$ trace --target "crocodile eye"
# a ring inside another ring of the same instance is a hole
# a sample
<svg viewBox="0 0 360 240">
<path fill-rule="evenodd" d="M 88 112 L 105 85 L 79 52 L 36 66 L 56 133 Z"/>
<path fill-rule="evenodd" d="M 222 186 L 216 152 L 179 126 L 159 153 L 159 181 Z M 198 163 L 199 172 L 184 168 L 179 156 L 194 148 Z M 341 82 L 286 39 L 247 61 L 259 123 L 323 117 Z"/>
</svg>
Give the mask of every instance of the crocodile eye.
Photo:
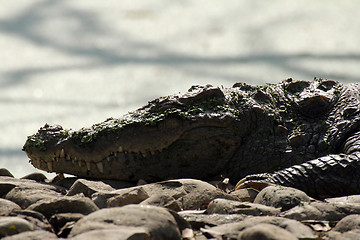
<svg viewBox="0 0 360 240">
<path fill-rule="evenodd" d="M 319 86 L 317 88 L 324 91 L 328 91 L 332 89 L 335 84 L 336 86 L 336 82 L 331 80 L 329 80 L 321 82 Z"/>
<path fill-rule="evenodd" d="M 294 94 L 302 92 L 304 89 L 310 86 L 310 83 L 306 81 L 295 81 L 297 82 L 293 82 L 288 85 L 287 84 L 286 90 L 291 93 Z"/>
</svg>

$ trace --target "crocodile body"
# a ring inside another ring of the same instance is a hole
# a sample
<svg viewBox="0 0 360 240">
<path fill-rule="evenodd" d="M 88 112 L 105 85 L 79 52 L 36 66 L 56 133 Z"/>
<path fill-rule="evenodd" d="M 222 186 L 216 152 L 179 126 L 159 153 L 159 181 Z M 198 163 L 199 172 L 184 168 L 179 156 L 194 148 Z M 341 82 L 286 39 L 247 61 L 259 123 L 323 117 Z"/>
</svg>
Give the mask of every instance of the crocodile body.
<svg viewBox="0 0 360 240">
<path fill-rule="evenodd" d="M 203 86 L 194 86 L 185 93 L 158 98 L 150 102 L 145 106 L 120 118 L 110 118 L 103 122 L 77 131 L 64 129 L 57 125 L 53 126 L 45 125 L 36 134 L 29 136 L 23 148 L 36 168 L 51 172 L 56 172 L 72 174 L 80 177 L 134 181 L 141 179 L 152 182 L 165 179 L 187 177 L 208 180 L 224 175 L 235 181 L 245 177 L 247 181 L 256 180 L 294 187 L 303 190 L 312 196 L 326 197 L 360 193 L 360 170 L 359 161 L 360 138 L 359 83 L 344 85 L 335 81 L 323 79 L 315 79 L 311 81 L 296 81 L 288 79 L 276 84 L 270 84 L 255 87 L 242 83 L 237 83 L 231 88 L 220 88 L 209 85 Z"/>
</svg>

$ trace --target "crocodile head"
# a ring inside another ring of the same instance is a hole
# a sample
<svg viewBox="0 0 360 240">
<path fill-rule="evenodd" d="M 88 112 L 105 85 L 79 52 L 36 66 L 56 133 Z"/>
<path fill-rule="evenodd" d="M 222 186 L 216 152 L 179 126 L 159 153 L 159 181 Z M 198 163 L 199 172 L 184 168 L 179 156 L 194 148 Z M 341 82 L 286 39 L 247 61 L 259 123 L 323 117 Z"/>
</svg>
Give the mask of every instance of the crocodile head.
<svg viewBox="0 0 360 240">
<path fill-rule="evenodd" d="M 127 180 L 134 181 L 141 178 L 148 181 L 189 176 L 204 179 L 219 173 L 234 152 L 242 135 L 241 131 L 234 131 L 234 128 L 239 128 L 239 119 L 235 117 L 230 108 L 224 108 L 226 98 L 223 91 L 210 85 L 202 86 L 194 86 L 185 94 L 180 94 L 156 99 L 145 106 L 118 119 L 112 118 L 88 128 L 83 128 L 77 131 L 64 129 L 57 125 L 53 126 L 47 125 L 39 129 L 37 133 L 28 137 L 23 149 L 27 154 L 32 164 L 37 168 L 50 172 L 67 173 L 82 177 Z"/>
<path fill-rule="evenodd" d="M 304 145 L 311 133 L 299 135 L 293 134 L 307 130 L 299 128 L 309 121 L 319 125 L 318 129 L 328 129 L 330 124 L 323 124 L 329 114 L 338 115 L 337 110 L 350 117 L 357 112 L 357 106 L 351 106 L 344 110 L 339 109 L 337 102 L 343 91 L 340 84 L 331 80 L 317 79 L 310 81 L 294 81 L 290 79 L 280 83 L 254 87 L 243 83 L 237 83 L 231 88 L 222 89 L 209 85 L 191 87 L 187 93 L 158 98 L 150 102 L 145 106 L 118 119 L 112 118 L 88 128 L 83 128 L 77 131 L 64 129 L 60 126 L 44 125 L 36 134 L 29 136 L 23 148 L 36 168 L 50 172 L 69 173 L 80 177 L 134 181 L 141 179 L 151 182 L 166 179 L 188 177 L 200 179 L 210 179 L 223 174 L 235 179 L 252 173 L 270 171 L 283 167 L 288 167 L 295 160 L 301 163 L 304 159 L 300 145 Z M 343 128 L 348 127 L 346 123 L 342 122 Z M 343 98 L 340 102 L 348 103 Z"/>
</svg>

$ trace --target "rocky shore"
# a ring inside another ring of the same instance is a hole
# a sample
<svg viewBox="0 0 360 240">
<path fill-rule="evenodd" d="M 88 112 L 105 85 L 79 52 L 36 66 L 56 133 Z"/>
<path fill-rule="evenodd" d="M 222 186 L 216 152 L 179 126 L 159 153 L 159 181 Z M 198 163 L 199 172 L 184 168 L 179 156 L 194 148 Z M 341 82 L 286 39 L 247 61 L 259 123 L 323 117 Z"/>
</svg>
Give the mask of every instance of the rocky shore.
<svg viewBox="0 0 360 240">
<path fill-rule="evenodd" d="M 10 172 L 5 169 L 0 169 L 0 238 L 18 240 L 55 239 L 62 238 L 78 240 L 101 239 L 157 239 L 241 239 L 246 240 L 259 239 L 290 240 L 295 239 L 331 240 L 360 239 L 360 195 L 349 196 L 319 200 L 313 199 L 300 190 L 278 186 L 269 186 L 259 191 L 252 189 L 243 189 L 235 191 L 227 191 L 226 187 L 193 179 L 180 179 L 148 184 L 142 181 L 136 184 L 118 181 L 100 181 L 59 177 L 51 182 L 43 175 L 39 173 L 31 174 L 20 179 L 14 178 Z"/>
</svg>

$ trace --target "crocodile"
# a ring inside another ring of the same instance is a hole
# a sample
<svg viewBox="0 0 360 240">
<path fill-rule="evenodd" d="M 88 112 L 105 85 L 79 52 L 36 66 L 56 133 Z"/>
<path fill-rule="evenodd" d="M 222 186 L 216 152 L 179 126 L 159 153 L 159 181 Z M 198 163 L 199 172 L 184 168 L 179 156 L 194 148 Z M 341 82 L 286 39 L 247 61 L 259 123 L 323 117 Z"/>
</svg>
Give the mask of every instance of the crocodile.
<svg viewBox="0 0 360 240">
<path fill-rule="evenodd" d="M 309 81 L 288 79 L 276 83 L 254 86 L 243 83 L 235 83 L 231 88 L 195 85 L 186 92 L 158 98 L 144 106 L 119 118 L 109 118 L 90 127 L 77 130 L 65 129 L 59 125 L 46 125 L 39 129 L 37 133 L 28 137 L 23 149 L 30 158 L 29 162 L 36 168 L 50 172 L 65 173 L 87 178 L 135 181 L 142 179 L 148 182 L 177 178 L 193 178 L 205 180 L 217 179 L 221 175 L 228 177 L 234 183 L 239 180 L 238 188 L 254 181 L 293 187 L 304 191 L 314 197 L 342 196 L 359 193 L 360 187 L 360 169 L 359 165 L 360 151 L 360 130 L 359 83 L 345 84 L 332 80 L 317 78 Z"/>
</svg>

